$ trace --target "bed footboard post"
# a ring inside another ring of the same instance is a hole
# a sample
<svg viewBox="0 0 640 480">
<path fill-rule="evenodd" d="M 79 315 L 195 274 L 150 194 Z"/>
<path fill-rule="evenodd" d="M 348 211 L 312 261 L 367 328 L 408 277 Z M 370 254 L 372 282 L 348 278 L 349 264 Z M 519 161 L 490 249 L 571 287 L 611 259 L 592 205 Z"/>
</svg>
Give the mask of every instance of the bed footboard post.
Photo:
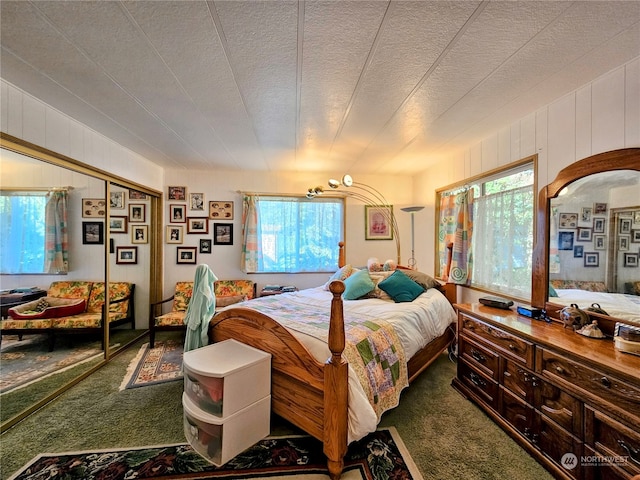
<svg viewBox="0 0 640 480">
<path fill-rule="evenodd" d="M 324 370 L 324 382 L 325 386 L 324 399 L 324 452 L 328 459 L 328 468 L 331 480 L 336 480 L 340 478 L 344 465 L 344 456 L 347 450 L 348 364 L 342 357 L 342 353 L 345 347 L 345 333 L 342 301 L 341 296 L 345 289 L 344 284 L 340 281 L 333 281 L 330 285 L 330 290 L 333 295 L 331 306 L 331 316 L 328 340 L 328 345 L 332 355 L 325 365 Z"/>
</svg>

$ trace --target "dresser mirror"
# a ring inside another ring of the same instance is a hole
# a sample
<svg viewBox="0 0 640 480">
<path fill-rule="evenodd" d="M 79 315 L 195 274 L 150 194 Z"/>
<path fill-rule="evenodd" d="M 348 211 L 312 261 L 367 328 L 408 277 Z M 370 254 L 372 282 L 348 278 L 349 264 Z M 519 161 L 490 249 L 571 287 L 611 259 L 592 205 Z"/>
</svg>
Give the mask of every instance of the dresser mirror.
<svg viewBox="0 0 640 480">
<path fill-rule="evenodd" d="M 3 293 L 33 287 L 46 291 L 53 281 L 117 282 L 134 282 L 135 328 L 129 323 L 101 332 L 54 334 L 53 351 L 49 351 L 47 334 L 31 333 L 17 336 L 11 332 L 2 336 L 3 381 L 0 396 L 1 409 L 0 430 L 4 431 L 87 376 L 147 332 L 148 303 L 161 287 L 158 276 L 161 266 L 159 224 L 161 194 L 87 166 L 71 159 L 3 134 L 0 152 L 2 172 L 0 183 L 4 198 L 24 192 L 45 196 L 54 190 L 63 189 L 67 192 L 68 246 L 68 271 L 54 274 L 38 272 L 38 262 L 21 274 L 16 266 L 6 267 L 4 260 L 0 280 Z M 85 213 L 84 203 L 91 199 L 106 200 L 94 213 Z M 34 236 L 23 226 L 23 246 Z M 129 224 L 130 205 L 134 205 L 137 218 Z M 21 373 L 22 365 L 25 371 L 40 370 L 41 374 L 29 376 Z M 34 221 L 34 234 L 36 228 L 45 229 Z M 3 308 L 3 319 L 7 317 L 7 309 Z M 37 356 L 41 365 L 32 363 Z M 22 247 L 21 252 L 28 252 L 30 248 Z M 10 250 L 21 250 L 15 244 Z M 15 360 L 9 369 L 9 358 Z M 42 243 L 42 231 L 38 240 Z"/>
<path fill-rule="evenodd" d="M 546 309 L 550 315 L 557 318 L 558 311 L 565 306 L 576 304 L 583 310 L 597 304 L 605 313 L 591 313 L 592 318 L 597 319 L 605 332 L 610 334 L 616 321 L 640 325 L 640 268 L 638 260 L 640 256 L 640 148 L 618 150 L 595 155 L 574 163 L 560 171 L 553 182 L 541 189 L 538 202 L 536 243 L 534 250 L 532 305 Z"/>
</svg>

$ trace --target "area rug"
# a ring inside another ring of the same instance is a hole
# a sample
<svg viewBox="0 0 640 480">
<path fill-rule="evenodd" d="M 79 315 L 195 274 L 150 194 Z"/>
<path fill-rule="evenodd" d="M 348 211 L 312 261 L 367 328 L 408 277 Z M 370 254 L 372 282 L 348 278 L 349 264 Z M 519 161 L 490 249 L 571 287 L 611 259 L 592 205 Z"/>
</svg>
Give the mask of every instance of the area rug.
<svg viewBox="0 0 640 480">
<path fill-rule="evenodd" d="M 6 336 L 2 341 L 2 347 L 0 351 L 0 362 L 2 366 L 2 374 L 0 378 L 0 393 L 5 393 L 31 384 L 41 379 L 60 372 L 103 355 L 99 340 L 83 340 L 75 337 L 71 346 L 65 345 L 64 341 L 58 340 L 53 351 L 49 352 L 48 336 L 43 334 L 34 335 L 24 335 L 23 339 L 19 340 L 17 335 Z"/>
<path fill-rule="evenodd" d="M 135 357 L 130 363 L 128 367 L 127 372 L 120 386 L 120 390 L 157 384 L 182 379 L 182 365 L 183 345 L 182 341 L 169 339 L 164 341 L 156 341 L 154 349 L 149 348 L 149 343 L 143 344 Z"/>
<path fill-rule="evenodd" d="M 62 479 L 68 480 L 167 479 L 280 479 L 327 479 L 326 457 L 322 454 L 322 443 L 309 436 L 286 436 L 266 438 L 220 467 L 216 467 L 186 444 L 144 447 L 131 449 L 115 449 L 56 454 L 41 454 L 9 479 L 17 480 Z M 392 426 L 372 433 L 361 440 L 350 444 L 345 460 L 342 480 L 423 480 L 397 432 Z"/>
</svg>

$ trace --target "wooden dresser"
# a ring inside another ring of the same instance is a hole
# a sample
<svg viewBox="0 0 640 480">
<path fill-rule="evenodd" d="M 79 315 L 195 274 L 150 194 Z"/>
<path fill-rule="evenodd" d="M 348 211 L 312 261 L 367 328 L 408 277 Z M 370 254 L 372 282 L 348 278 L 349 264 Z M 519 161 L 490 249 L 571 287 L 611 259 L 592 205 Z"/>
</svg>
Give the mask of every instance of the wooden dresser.
<svg viewBox="0 0 640 480">
<path fill-rule="evenodd" d="M 458 320 L 458 359 L 457 376 L 451 384 L 463 395 L 476 403 L 498 424 L 557 478 L 594 480 L 599 479 L 626 479 L 640 474 L 640 357 L 615 351 L 611 339 L 597 340 L 583 337 L 557 323 L 549 323 L 520 316 L 510 310 L 501 310 L 478 304 L 457 304 Z"/>
</svg>

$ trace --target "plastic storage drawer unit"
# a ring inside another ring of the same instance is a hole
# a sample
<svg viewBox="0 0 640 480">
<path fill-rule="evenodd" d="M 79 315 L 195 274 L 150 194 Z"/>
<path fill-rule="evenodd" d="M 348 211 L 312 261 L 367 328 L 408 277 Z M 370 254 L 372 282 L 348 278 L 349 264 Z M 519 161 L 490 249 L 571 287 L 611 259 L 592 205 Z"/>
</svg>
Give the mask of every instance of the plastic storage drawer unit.
<svg viewBox="0 0 640 480">
<path fill-rule="evenodd" d="M 187 440 L 196 452 L 215 465 L 220 466 L 270 434 L 270 419 L 271 399 L 270 395 L 244 408 L 225 419 L 205 413 L 191 402 L 185 392 L 183 396 L 184 420 L 184 432 Z"/>
<path fill-rule="evenodd" d="M 265 397 L 270 395 L 271 382 L 270 373 L 272 355 L 232 339 L 224 341 L 184 353 L 183 359 L 184 371 L 184 391 L 193 405 L 207 413 L 225 418 Z"/>
</svg>

